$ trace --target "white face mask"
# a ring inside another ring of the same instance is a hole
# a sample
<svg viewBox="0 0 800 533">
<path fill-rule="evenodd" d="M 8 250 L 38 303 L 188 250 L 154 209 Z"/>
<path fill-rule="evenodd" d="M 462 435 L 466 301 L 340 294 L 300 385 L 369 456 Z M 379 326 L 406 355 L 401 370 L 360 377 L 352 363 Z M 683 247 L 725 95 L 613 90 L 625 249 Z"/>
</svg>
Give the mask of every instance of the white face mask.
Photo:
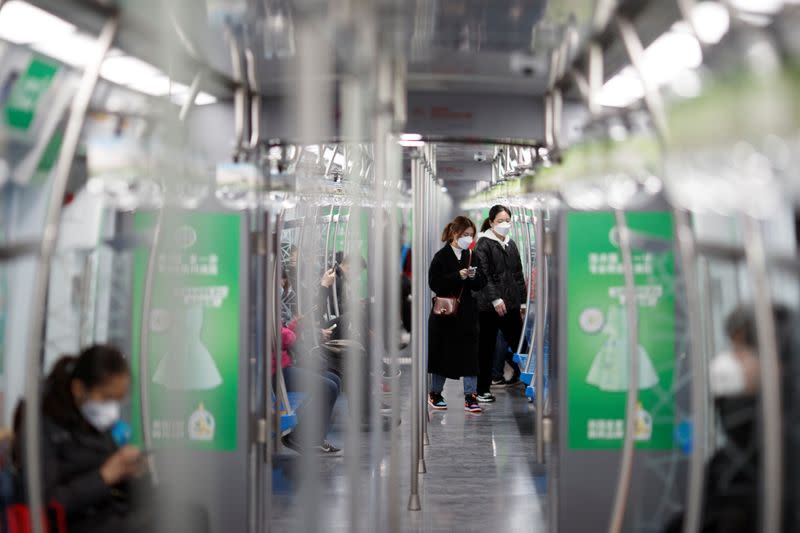
<svg viewBox="0 0 800 533">
<path fill-rule="evenodd" d="M 121 410 L 119 402 L 111 400 L 107 401 L 86 401 L 80 408 L 81 413 L 88 422 L 99 431 L 103 432 L 109 429 L 119 420 Z"/>
<path fill-rule="evenodd" d="M 496 224 L 493 228 L 496 233 L 504 237 L 510 232 L 512 226 L 510 222 L 503 222 Z"/>
<path fill-rule="evenodd" d="M 746 391 L 745 371 L 740 362 L 732 353 L 727 351 L 721 353 L 714 357 L 710 363 L 709 374 L 710 388 L 713 395 L 719 397 L 742 396 Z"/>
<path fill-rule="evenodd" d="M 459 238 L 456 240 L 457 244 L 462 250 L 466 250 L 471 245 L 473 241 L 473 237 L 469 236 L 463 236 Z"/>
</svg>

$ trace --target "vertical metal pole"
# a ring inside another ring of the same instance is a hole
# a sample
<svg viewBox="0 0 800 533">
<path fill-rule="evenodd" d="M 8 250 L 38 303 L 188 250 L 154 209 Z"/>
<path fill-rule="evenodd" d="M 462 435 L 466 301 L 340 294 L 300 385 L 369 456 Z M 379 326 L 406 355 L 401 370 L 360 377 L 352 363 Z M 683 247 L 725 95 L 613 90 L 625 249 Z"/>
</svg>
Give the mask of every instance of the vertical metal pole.
<svg viewBox="0 0 800 533">
<path fill-rule="evenodd" d="M 397 426 L 400 419 L 400 402 L 399 379 L 393 380 L 400 372 L 399 358 L 400 328 L 399 311 L 401 307 L 399 284 L 401 280 L 400 263 L 400 239 L 397 198 L 396 184 L 402 181 L 402 151 L 393 138 L 387 141 L 387 175 L 391 191 L 395 191 L 393 195 L 394 201 L 390 203 L 389 236 L 390 246 L 387 259 L 390 265 L 387 271 L 389 288 L 388 301 L 389 322 L 388 327 L 388 346 L 390 361 L 390 374 L 393 379 L 391 393 L 391 411 L 390 448 L 388 486 L 388 516 L 390 533 L 399 533 L 401 526 L 400 502 L 399 498 L 400 472 L 399 442 L 400 432 Z"/>
<path fill-rule="evenodd" d="M 676 208 L 674 213 L 677 242 L 680 252 L 686 298 L 686 312 L 689 328 L 688 354 L 692 371 L 691 400 L 692 426 L 692 445 L 687 482 L 687 493 L 686 511 L 683 527 L 684 533 L 694 533 L 700 531 L 700 519 L 703 506 L 704 484 L 704 474 L 707 442 L 706 435 L 709 422 L 708 412 L 708 384 L 706 380 L 706 362 L 703 352 L 702 316 L 699 297 L 701 293 L 697 277 L 697 256 L 694 238 L 688 212 Z"/>
<path fill-rule="evenodd" d="M 306 2 L 295 18 L 295 32 L 297 52 L 295 67 L 293 101 L 299 139 L 301 143 L 308 143 L 324 137 L 329 131 L 330 119 L 333 115 L 331 98 L 332 88 L 329 84 L 312 83 L 308 80 L 326 79 L 332 70 L 332 48 L 319 45 L 332 39 L 332 29 L 327 17 L 327 3 L 320 0 L 311 0 Z M 307 532 L 320 531 L 322 506 L 317 504 L 323 501 L 320 483 L 320 456 L 310 452 L 304 456 L 301 467 L 301 485 L 299 498 L 311 504 L 303 507 L 300 519 L 300 529 Z M 317 445 L 310 441 L 316 428 L 321 426 L 322 412 L 316 407 L 317 401 L 303 411 L 304 423 L 300 425 L 300 442 L 308 446 Z M 306 390 L 312 390 L 319 364 L 317 358 L 309 358 L 308 370 L 300 386 Z"/>
<path fill-rule="evenodd" d="M 72 164 L 80 139 L 80 135 L 90 101 L 99 76 L 100 67 L 115 37 L 119 21 L 114 17 L 106 22 L 95 44 L 73 101 L 65 130 L 62 144 L 54 170 L 42 239 L 39 251 L 33 293 L 31 299 L 30 326 L 28 334 L 25 399 L 26 404 L 25 439 L 25 479 L 33 532 L 42 533 L 43 525 L 39 518 L 43 509 L 41 417 L 42 332 L 46 307 L 46 298 L 52 260 L 58 239 L 64 195 Z M 143 322 L 142 329 L 146 329 Z"/>
<path fill-rule="evenodd" d="M 416 404 L 419 400 L 421 393 L 420 368 L 423 362 L 424 322 L 423 307 L 422 303 L 427 293 L 425 289 L 425 274 L 423 260 L 423 252 L 424 242 L 422 238 L 424 201 L 423 197 L 422 184 L 424 178 L 421 174 L 417 157 L 411 159 L 411 173 L 413 204 L 412 221 L 413 227 L 412 262 L 413 281 L 412 304 L 413 330 L 412 335 L 413 342 L 411 379 L 412 385 L 410 408 L 411 439 L 410 448 L 411 453 L 410 462 L 410 495 L 408 505 L 408 509 L 412 511 L 421 511 L 421 504 L 419 496 L 419 473 L 418 469 L 419 457 L 420 410 Z"/>
<path fill-rule="evenodd" d="M 524 247 L 527 260 L 523 261 L 523 267 L 527 272 L 527 277 L 525 309 L 522 331 L 520 337 L 515 354 L 521 352 L 525 337 L 528 321 L 530 315 L 531 299 L 531 284 L 535 282 L 535 279 L 531 277 L 530 273 L 531 269 L 531 252 L 532 246 L 530 228 L 530 218 L 527 213 L 527 209 L 523 208 L 522 213 L 525 230 L 525 234 L 524 239 L 525 243 Z M 528 361 L 526 361 L 526 366 Z"/>
<path fill-rule="evenodd" d="M 248 256 L 256 259 L 250 261 L 249 276 L 251 290 L 254 294 L 255 311 L 249 336 L 250 342 L 249 347 L 255 354 L 248 354 L 251 371 L 248 376 L 250 416 L 249 420 L 254 434 L 250 439 L 248 454 L 248 533 L 256 533 L 263 530 L 263 514 L 261 509 L 266 499 L 263 494 L 263 477 L 261 470 L 262 449 L 268 441 L 264 400 L 260 395 L 265 384 L 264 379 L 269 373 L 262 368 L 268 363 L 264 353 L 264 323 L 257 318 L 263 315 L 265 303 L 265 291 L 264 260 L 259 242 L 254 242 L 253 235 L 258 235 L 264 223 L 263 219 L 251 212 L 247 218 Z"/>
<path fill-rule="evenodd" d="M 553 127 L 553 96 L 551 92 L 548 92 L 544 97 L 544 133 L 545 143 L 548 150 L 552 150 L 554 146 Z"/>
<path fill-rule="evenodd" d="M 336 244 L 341 216 L 342 209 L 341 205 L 337 206 L 337 213 L 334 220 L 333 211 L 334 206 L 332 204 L 331 209 L 331 220 L 335 222 L 333 233 L 333 241 L 331 245 L 331 265 L 335 264 L 336 259 Z M 339 301 L 338 288 L 336 282 L 332 286 L 333 312 L 338 317 L 340 313 L 339 306 Z"/>
<path fill-rule="evenodd" d="M 387 335 L 386 304 L 386 256 L 389 247 L 395 247 L 392 241 L 387 242 L 386 221 L 388 213 L 385 182 L 387 178 L 388 162 L 387 146 L 392 120 L 391 105 L 392 83 L 392 72 L 390 58 L 385 52 L 379 52 L 377 59 L 376 100 L 378 109 L 373 120 L 374 161 L 373 166 L 374 199 L 376 204 L 370 243 L 370 305 L 373 310 L 371 321 L 372 334 L 370 351 L 372 358 L 371 370 L 373 374 L 372 388 L 370 397 L 372 405 L 371 464 L 370 517 L 369 528 L 372 532 L 379 530 L 382 512 L 383 484 L 380 469 L 383 459 L 384 435 L 380 410 L 383 397 L 383 360 L 386 349 L 386 338 L 392 338 L 391 334 Z M 390 279 L 389 283 L 394 291 L 396 286 L 396 280 Z M 393 315 L 397 313 L 396 308 L 388 311 Z"/>
<path fill-rule="evenodd" d="M 282 319 L 280 295 L 281 273 L 281 258 L 280 239 L 283 228 L 284 212 L 280 211 L 274 215 L 274 240 L 272 232 L 267 233 L 268 245 L 268 257 L 271 262 L 271 268 L 268 272 L 268 281 L 272 286 L 272 299 L 268 301 L 268 312 L 264 319 L 269 319 L 274 339 L 272 343 L 273 355 L 273 363 L 275 370 L 276 382 L 280 387 L 280 397 L 276 391 L 276 398 L 286 401 L 286 407 L 289 408 L 288 399 L 281 361 L 283 349 L 282 342 Z M 273 450 L 276 454 L 281 448 L 280 430 L 281 422 L 281 411 L 276 408 L 274 415 L 274 445 Z M 271 223 L 273 215 L 270 210 L 269 215 Z"/>
<path fill-rule="evenodd" d="M 323 259 L 323 267 L 326 271 L 331 268 L 332 268 L 333 264 L 328 262 L 330 257 L 329 252 L 329 248 L 331 237 L 331 230 L 333 226 L 334 213 L 334 206 L 331 202 L 329 209 L 329 216 L 322 219 L 327 222 L 325 243 Z M 328 317 L 330 319 L 332 308 L 330 300 L 326 298 L 326 302 Z M 334 282 L 335 287 L 336 282 Z"/>
<path fill-rule="evenodd" d="M 420 249 L 422 261 L 419 272 L 421 280 L 422 313 L 420 351 L 420 363 L 418 376 L 419 384 L 419 393 L 416 397 L 416 403 L 415 408 L 419 411 L 418 419 L 419 429 L 417 445 L 419 462 L 417 466 L 420 473 L 426 473 L 426 468 L 424 447 L 427 418 L 427 381 L 428 377 L 427 368 L 428 355 L 427 344 L 429 331 L 427 317 L 429 316 L 428 297 L 427 271 L 429 263 L 430 247 L 431 201 L 431 180 L 426 166 L 422 158 L 417 162 L 420 167 L 422 198 L 422 226 L 420 230 L 420 234 L 422 245 Z"/>
<path fill-rule="evenodd" d="M 615 215 L 623 264 L 625 283 L 625 303 L 627 318 L 629 371 L 626 410 L 626 428 L 616 491 L 609 529 L 610 533 L 618 533 L 622 531 L 629 494 L 632 475 L 635 446 L 635 428 L 638 398 L 639 347 L 638 330 L 638 306 L 629 229 L 627 223 L 624 211 L 617 209 Z"/>
<path fill-rule="evenodd" d="M 258 503 L 259 513 L 259 531 L 271 531 L 272 480 L 273 455 L 278 448 L 280 439 L 280 427 L 278 401 L 278 395 L 273 385 L 273 368 L 276 376 L 281 365 L 273 366 L 280 356 L 275 357 L 275 339 L 271 313 L 276 297 L 275 286 L 271 281 L 271 274 L 274 262 L 273 257 L 273 245 L 271 237 L 273 227 L 271 210 L 267 209 L 265 213 L 259 205 L 256 211 L 262 231 L 259 235 L 261 241 L 258 246 L 263 248 L 258 252 L 263 252 L 262 264 L 265 268 L 258 274 L 264 278 L 260 282 L 264 288 L 264 304 L 261 310 L 264 314 L 255 316 L 265 334 L 263 351 L 264 413 L 264 419 L 259 425 L 260 434 L 259 439 L 262 443 L 262 456 L 258 464 L 259 483 L 264 494 L 260 494 Z M 275 425 L 276 413 L 278 421 Z"/>
<path fill-rule="evenodd" d="M 361 429 L 363 409 L 363 374 L 365 367 L 363 363 L 363 353 L 357 350 L 350 350 L 344 370 L 344 383 L 350 414 L 348 420 L 345 444 L 345 469 L 347 473 L 348 495 L 348 519 L 351 532 L 361 531 L 359 520 L 364 514 L 363 485 L 359 479 L 362 461 L 362 434 Z M 356 283 L 362 271 L 361 264 L 361 242 L 366 237 L 363 233 L 363 224 L 367 210 L 362 191 L 367 187 L 369 173 L 354 175 L 354 182 L 344 184 L 351 196 L 355 209 L 351 208 L 349 217 L 356 217 L 348 223 L 348 231 L 345 236 L 345 248 L 351 256 L 358 258 L 351 267 L 354 282 L 347 284 L 347 300 L 354 303 L 346 312 L 352 315 L 351 322 L 359 334 L 363 319 L 362 306 L 354 304 L 361 299 L 360 285 Z M 360 78 L 355 75 L 348 75 L 341 83 L 343 123 L 345 134 L 349 138 L 360 139 L 366 137 L 363 115 L 366 91 Z"/>
<path fill-rule="evenodd" d="M 745 255 L 754 295 L 754 304 L 760 372 L 760 402 L 763 443 L 760 458 L 761 485 L 759 506 L 760 518 L 760 530 L 764 532 L 777 532 L 781 530 L 783 514 L 783 486 L 782 389 L 776 331 L 763 235 L 758 220 L 748 216 L 742 216 L 742 222 L 744 231 Z"/>
<path fill-rule="evenodd" d="M 535 331 L 534 338 L 536 346 L 535 390 L 536 394 L 535 424 L 536 442 L 536 459 L 539 464 L 545 464 L 544 447 L 544 381 L 543 377 L 544 369 L 544 347 L 545 315 L 546 311 L 542 288 L 544 284 L 544 270 L 543 265 L 545 261 L 544 238 L 544 221 L 543 210 L 541 206 L 537 211 L 537 219 L 534 225 L 536 250 L 536 310 L 534 318 L 535 322 Z M 531 358 L 529 355 L 527 363 L 529 367 Z"/>
</svg>

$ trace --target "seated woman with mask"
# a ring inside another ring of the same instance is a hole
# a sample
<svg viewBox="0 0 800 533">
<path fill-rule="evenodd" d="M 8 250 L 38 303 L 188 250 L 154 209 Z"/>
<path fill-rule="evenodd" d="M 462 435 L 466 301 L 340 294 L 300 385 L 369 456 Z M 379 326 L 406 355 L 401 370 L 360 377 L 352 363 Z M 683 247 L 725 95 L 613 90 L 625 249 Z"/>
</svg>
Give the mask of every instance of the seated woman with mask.
<svg viewBox="0 0 800 533">
<path fill-rule="evenodd" d="M 761 390 L 761 376 L 755 313 L 753 307 L 743 306 L 731 312 L 725 320 L 725 332 L 730 342 L 729 349 L 715 356 L 709 365 L 709 384 L 724 441 L 708 462 L 705 475 L 705 490 L 702 521 L 700 531 L 704 533 L 719 532 L 732 533 L 757 531 L 760 500 L 760 472 L 763 435 L 759 397 Z M 795 442 L 793 445 L 791 415 L 797 400 L 796 363 L 797 347 L 793 339 L 795 318 L 787 308 L 777 305 L 773 307 L 776 335 L 776 345 L 780 362 L 780 382 L 773 384 L 781 390 L 786 441 L 784 497 L 792 498 L 796 481 L 791 475 Z M 797 531 L 788 525 L 797 506 L 788 500 L 783 504 L 786 514 L 784 531 Z M 664 531 L 672 533 L 682 530 L 683 515 L 675 518 Z"/>
<path fill-rule="evenodd" d="M 118 446 L 110 431 L 121 416 L 120 402 L 127 397 L 131 379 L 127 361 L 117 349 L 110 346 L 96 345 L 85 349 L 78 357 L 66 356 L 56 362 L 45 383 L 42 411 L 43 484 L 45 501 L 56 501 L 65 508 L 70 533 L 86 533 L 106 531 L 125 532 L 153 531 L 157 525 L 174 528 L 159 520 L 157 499 L 152 494 L 153 487 L 146 477 L 146 465 L 142 451 L 132 445 Z M 15 442 L 14 457 L 21 470 L 20 482 L 24 481 L 25 461 L 25 420 L 24 405 L 20 404 L 15 421 L 15 432 L 18 437 Z M 203 531 L 203 518 L 196 513 L 199 522 L 178 530 Z"/>
</svg>

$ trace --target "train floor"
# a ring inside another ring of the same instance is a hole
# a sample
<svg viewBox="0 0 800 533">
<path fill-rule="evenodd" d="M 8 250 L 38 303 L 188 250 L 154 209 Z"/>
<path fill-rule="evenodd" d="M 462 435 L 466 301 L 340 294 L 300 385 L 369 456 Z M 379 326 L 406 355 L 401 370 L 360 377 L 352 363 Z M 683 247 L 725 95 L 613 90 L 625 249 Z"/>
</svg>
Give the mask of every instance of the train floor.
<svg viewBox="0 0 800 533">
<path fill-rule="evenodd" d="M 448 411 L 431 411 L 428 427 L 429 445 L 425 446 L 426 473 L 420 475 L 420 491 L 421 511 L 407 511 L 410 482 L 410 426 L 409 421 L 410 365 L 403 365 L 401 378 L 398 384 L 401 402 L 401 423 L 395 444 L 400 466 L 394 501 L 398 502 L 400 531 L 434 533 L 504 531 L 545 531 L 547 486 L 544 468 L 536 464 L 532 409 L 520 387 L 494 390 L 498 402 L 486 405 L 482 414 L 464 413 L 462 384 L 448 379 L 444 394 L 450 405 Z M 294 532 L 320 530 L 334 532 L 371 531 L 392 531 L 387 522 L 389 460 L 389 438 L 384 439 L 384 456 L 376 468 L 371 468 L 369 457 L 370 433 L 363 433 L 357 461 L 343 457 L 321 457 L 311 483 L 303 483 L 303 464 L 309 464 L 292 451 L 281 454 L 276 461 L 277 477 L 272 504 L 273 530 Z M 346 399 L 337 401 L 330 441 L 344 448 L 347 411 Z M 356 462 L 359 482 L 353 485 L 348 476 Z M 383 511 L 377 518 L 369 513 L 383 504 Z M 321 502 L 310 506 L 305 501 Z M 379 503 L 374 494 L 381 494 Z"/>
</svg>

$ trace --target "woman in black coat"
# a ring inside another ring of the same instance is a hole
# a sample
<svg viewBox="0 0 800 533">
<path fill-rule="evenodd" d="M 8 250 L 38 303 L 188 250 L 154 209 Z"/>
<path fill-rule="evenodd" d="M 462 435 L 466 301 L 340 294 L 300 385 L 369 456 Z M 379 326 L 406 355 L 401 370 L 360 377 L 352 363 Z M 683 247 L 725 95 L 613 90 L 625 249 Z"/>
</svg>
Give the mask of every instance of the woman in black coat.
<svg viewBox="0 0 800 533">
<path fill-rule="evenodd" d="M 118 446 L 112 435 L 111 429 L 119 420 L 121 409 L 120 404 L 127 396 L 130 385 L 130 372 L 124 356 L 112 346 L 95 345 L 85 350 L 77 357 L 67 356 L 57 362 L 46 380 L 42 408 L 43 487 L 45 502 L 55 501 L 65 509 L 69 533 L 95 533 L 110 531 L 121 533 L 161 531 L 204 531 L 207 527 L 207 520 L 202 509 L 192 509 L 196 516 L 191 524 L 172 524 L 168 519 L 172 513 L 186 513 L 188 509 L 176 510 L 154 494 L 154 487 L 146 476 L 146 465 L 142 452 L 132 445 Z M 21 471 L 20 482 L 24 481 L 25 463 L 25 406 L 20 403 L 15 420 L 14 458 Z"/>
<path fill-rule="evenodd" d="M 482 226 L 482 233 L 475 247 L 475 254 L 480 266 L 487 278 L 487 283 L 478 296 L 480 329 L 479 349 L 478 400 L 482 403 L 494 402 L 495 398 L 490 391 L 492 380 L 492 370 L 498 331 L 502 331 L 504 338 L 509 345 L 516 346 L 522 333 L 522 315 L 526 300 L 526 286 L 523 274 L 520 253 L 515 243 L 508 235 L 511 228 L 511 214 L 509 209 L 501 205 L 496 205 L 489 211 L 489 216 Z M 519 380 L 520 370 L 509 354 L 507 361 L 514 370 L 514 377 L 509 384 Z"/>
<path fill-rule="evenodd" d="M 429 349 L 428 370 L 431 375 L 431 387 L 428 402 L 433 409 L 440 410 L 448 409 L 442 393 L 446 379 L 464 379 L 465 412 L 481 413 L 477 400 L 478 353 L 477 348 L 478 310 L 472 291 L 483 288 L 487 279 L 472 259 L 471 245 L 476 231 L 475 225 L 468 217 L 458 216 L 445 227 L 441 240 L 447 244 L 434 255 L 429 270 L 429 287 L 439 297 L 461 297 L 457 312 L 454 316 L 439 316 L 432 313 L 429 319 Z"/>
</svg>

